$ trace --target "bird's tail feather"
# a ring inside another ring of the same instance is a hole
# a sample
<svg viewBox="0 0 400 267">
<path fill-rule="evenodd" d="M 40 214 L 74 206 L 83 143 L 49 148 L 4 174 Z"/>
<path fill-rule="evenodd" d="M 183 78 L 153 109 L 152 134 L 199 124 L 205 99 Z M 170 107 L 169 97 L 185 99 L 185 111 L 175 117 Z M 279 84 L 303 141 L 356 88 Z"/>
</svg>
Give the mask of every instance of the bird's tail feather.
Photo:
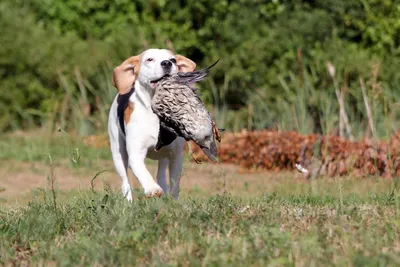
<svg viewBox="0 0 400 267">
<path fill-rule="evenodd" d="M 184 84 L 189 84 L 201 81 L 202 80 L 208 75 L 211 68 L 216 65 L 219 61 L 219 58 L 216 62 L 209 66 L 200 70 L 191 72 L 178 72 L 179 80 L 178 82 Z"/>
</svg>

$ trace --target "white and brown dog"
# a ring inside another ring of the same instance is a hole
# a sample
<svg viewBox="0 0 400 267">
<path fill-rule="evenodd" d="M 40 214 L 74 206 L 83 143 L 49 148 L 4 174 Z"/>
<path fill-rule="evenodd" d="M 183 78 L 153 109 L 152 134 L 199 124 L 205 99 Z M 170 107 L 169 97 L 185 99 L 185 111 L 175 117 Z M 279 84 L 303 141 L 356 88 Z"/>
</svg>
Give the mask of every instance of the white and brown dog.
<svg viewBox="0 0 400 267">
<path fill-rule="evenodd" d="M 116 170 L 122 181 L 122 193 L 130 202 L 132 198 L 132 192 L 127 173 L 128 165 L 139 181 L 147 196 L 159 196 L 165 193 L 169 193 L 175 198 L 179 198 L 179 187 L 182 170 L 182 156 L 185 139 L 179 137 L 156 153 L 154 149 L 157 142 L 160 128 L 159 118 L 151 110 L 151 100 L 154 94 L 156 83 L 151 83 L 167 74 L 173 74 L 179 72 L 189 72 L 195 70 L 196 64 L 186 57 L 179 55 L 174 55 L 171 51 L 163 49 L 149 49 L 137 56 L 130 57 L 119 66 L 114 69 L 113 78 L 113 85 L 117 88 L 119 93 L 113 101 L 109 115 L 108 129 L 113 160 Z M 145 157 L 158 160 L 157 183 L 145 166 Z M 167 167 L 169 167 L 170 188 L 168 191 L 167 176 Z"/>
</svg>

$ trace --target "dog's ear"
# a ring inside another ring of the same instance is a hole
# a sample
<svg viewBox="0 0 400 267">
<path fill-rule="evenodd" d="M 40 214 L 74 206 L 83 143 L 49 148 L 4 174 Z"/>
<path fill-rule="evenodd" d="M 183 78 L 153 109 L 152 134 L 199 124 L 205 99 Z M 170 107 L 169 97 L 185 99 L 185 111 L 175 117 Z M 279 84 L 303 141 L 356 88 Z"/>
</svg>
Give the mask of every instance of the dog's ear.
<svg viewBox="0 0 400 267">
<path fill-rule="evenodd" d="M 117 89 L 120 94 L 124 94 L 128 93 L 135 82 L 138 76 L 140 68 L 140 55 L 136 55 L 138 56 L 133 56 L 124 61 L 123 63 L 114 69 L 113 74 L 112 83 Z"/>
<path fill-rule="evenodd" d="M 191 72 L 195 70 L 196 68 L 196 63 L 189 59 L 181 55 L 175 55 L 176 59 L 179 73 L 180 72 Z"/>
</svg>

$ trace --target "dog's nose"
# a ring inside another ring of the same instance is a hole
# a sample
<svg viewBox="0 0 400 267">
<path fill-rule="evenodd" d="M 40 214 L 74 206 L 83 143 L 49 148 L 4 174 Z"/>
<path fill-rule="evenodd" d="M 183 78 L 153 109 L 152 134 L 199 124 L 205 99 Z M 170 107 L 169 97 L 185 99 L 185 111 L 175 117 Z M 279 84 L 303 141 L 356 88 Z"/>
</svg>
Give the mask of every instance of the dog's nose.
<svg viewBox="0 0 400 267">
<path fill-rule="evenodd" d="M 165 69 L 167 70 L 171 68 L 172 66 L 172 62 L 168 60 L 165 60 L 161 62 L 161 66 Z"/>
</svg>

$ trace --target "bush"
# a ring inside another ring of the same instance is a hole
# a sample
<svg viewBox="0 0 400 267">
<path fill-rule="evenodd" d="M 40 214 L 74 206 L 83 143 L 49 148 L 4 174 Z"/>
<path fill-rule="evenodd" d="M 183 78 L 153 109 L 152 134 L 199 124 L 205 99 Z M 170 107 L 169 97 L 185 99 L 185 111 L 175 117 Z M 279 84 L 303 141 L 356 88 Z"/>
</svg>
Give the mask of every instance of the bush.
<svg viewBox="0 0 400 267">
<path fill-rule="evenodd" d="M 338 108 L 334 100 L 334 90 L 326 69 L 326 62 L 331 61 L 336 68 L 339 83 L 349 89 L 346 101 L 354 124 L 362 125 L 366 119 L 359 93 L 358 76 L 376 78 L 375 84 L 380 84 L 384 93 L 379 98 L 389 105 L 397 95 L 399 41 L 400 29 L 398 3 L 390 0 L 352 1 L 340 0 L 294 1 L 276 0 L 268 2 L 248 0 L 232 1 L 223 0 L 171 1 L 131 1 L 125 0 L 111 1 L 45 0 L 19 1 L 5 0 L 0 5 L 0 23 L 2 30 L 0 56 L 0 86 L 5 93 L 0 96 L 0 128 L 7 130 L 33 126 L 54 120 L 64 127 L 76 128 L 79 120 L 96 122 L 95 129 L 103 129 L 106 111 L 115 92 L 110 83 L 111 69 L 125 58 L 149 47 L 165 47 L 188 56 L 202 66 L 212 63 L 217 57 L 221 59 L 208 83 L 201 84 L 202 96 L 207 104 L 213 105 L 218 122 L 225 128 L 261 128 L 293 125 L 288 118 L 282 116 L 282 110 L 300 103 L 292 97 L 304 90 L 302 114 L 312 120 L 311 131 L 322 131 L 319 125 L 324 114 L 321 98 L 333 100 L 332 112 Z M 372 76 L 371 72 L 378 63 L 379 71 Z M 68 107 L 56 106 L 61 102 Z"/>
</svg>

